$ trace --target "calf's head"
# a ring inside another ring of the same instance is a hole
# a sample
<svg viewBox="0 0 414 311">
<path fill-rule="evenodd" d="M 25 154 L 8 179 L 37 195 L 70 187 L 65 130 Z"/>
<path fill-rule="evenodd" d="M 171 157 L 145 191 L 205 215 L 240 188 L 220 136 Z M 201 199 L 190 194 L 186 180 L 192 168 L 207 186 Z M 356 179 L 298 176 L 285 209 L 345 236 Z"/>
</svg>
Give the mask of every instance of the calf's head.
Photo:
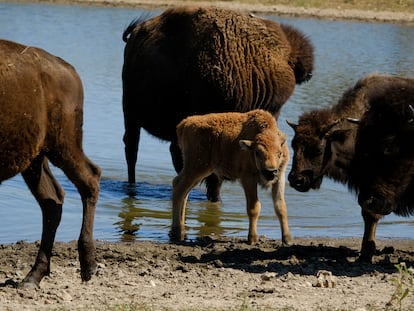
<svg viewBox="0 0 414 311">
<path fill-rule="evenodd" d="M 253 140 L 240 140 L 239 144 L 242 150 L 247 150 L 252 152 L 256 167 L 260 178 L 259 182 L 262 187 L 267 187 L 279 180 L 281 172 L 285 167 L 286 163 L 288 160 L 288 148 L 286 142 L 286 135 L 277 130 L 277 131 L 269 129 L 261 133 L 257 134 Z"/>
<path fill-rule="evenodd" d="M 291 171 L 288 176 L 290 186 L 301 192 L 306 192 L 312 189 L 319 189 L 323 179 L 324 174 L 338 181 L 344 182 L 347 178 L 347 170 L 354 153 L 354 139 L 356 125 L 352 124 L 341 119 L 332 120 L 330 110 L 321 110 L 305 114 L 300 118 L 298 124 L 288 123 L 295 133 L 292 142 L 292 148 L 294 152 Z"/>
</svg>

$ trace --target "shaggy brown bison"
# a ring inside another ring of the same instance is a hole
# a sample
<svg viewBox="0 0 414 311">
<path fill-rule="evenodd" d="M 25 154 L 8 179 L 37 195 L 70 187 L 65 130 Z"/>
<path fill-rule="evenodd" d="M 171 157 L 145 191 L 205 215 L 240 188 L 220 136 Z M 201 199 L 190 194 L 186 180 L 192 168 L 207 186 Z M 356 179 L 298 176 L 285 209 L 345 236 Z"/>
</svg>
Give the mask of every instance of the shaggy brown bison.
<svg viewBox="0 0 414 311">
<path fill-rule="evenodd" d="M 391 82 L 377 85 L 370 102 L 370 107 L 361 119 L 358 128 L 355 147 L 355 155 L 351 162 L 349 184 L 358 194 L 358 201 L 361 207 L 369 213 L 386 215 L 392 212 L 401 216 L 414 215 L 414 79 L 407 78 L 405 79 L 396 79 Z"/>
<path fill-rule="evenodd" d="M 314 60 L 313 55 L 313 47 L 309 39 L 293 27 L 232 10 L 213 7 L 180 7 L 167 10 L 160 15 L 145 21 L 139 19 L 132 21 L 123 34 L 123 39 L 126 43 L 122 76 L 123 83 L 124 141 L 129 183 L 135 183 L 135 168 L 141 127 L 160 139 L 171 142 L 170 150 L 174 167 L 178 174 L 182 167 L 181 153 L 177 145 L 176 126 L 182 119 L 190 115 L 212 112 L 247 111 L 259 108 L 269 111 L 277 118 L 282 106 L 292 94 L 295 86 L 311 78 Z M 218 201 L 222 181 L 213 175 L 206 179 L 208 200 Z"/>
<path fill-rule="evenodd" d="M 292 167 L 288 177 L 290 185 L 297 190 L 303 192 L 319 188 L 322 182 L 323 177 L 326 176 L 361 191 L 359 203 L 366 204 L 361 199 L 361 195 L 370 198 L 375 195 L 373 191 L 367 191 L 368 195 L 364 194 L 366 187 L 370 188 L 372 182 L 376 182 L 375 177 L 384 174 L 389 174 L 400 165 L 401 157 L 394 154 L 395 163 L 391 164 L 389 168 L 385 168 L 385 162 L 371 167 L 364 164 L 355 165 L 354 161 L 355 153 L 359 157 L 366 158 L 365 154 L 370 149 L 378 150 L 382 145 L 373 146 L 379 142 L 373 135 L 365 136 L 363 143 L 357 143 L 358 126 L 356 122 L 349 122 L 359 120 L 367 110 L 376 115 L 382 112 L 376 110 L 374 103 L 381 102 L 386 106 L 390 103 L 408 102 L 404 97 L 411 92 L 410 88 L 414 86 L 412 79 L 403 78 L 385 75 L 373 74 L 360 79 L 355 86 L 347 90 L 337 104 L 329 108 L 321 109 L 305 113 L 299 118 L 298 124 L 289 123 L 294 130 L 295 134 L 292 141 L 293 155 Z M 366 208 L 362 208 L 362 216 L 364 220 L 364 233 L 362 243 L 360 259 L 364 261 L 371 261 L 375 251 L 375 237 L 377 223 L 382 216 L 379 209 L 374 213 Z M 397 193 L 396 189 L 388 184 L 380 193 L 385 196 L 385 190 L 393 199 Z M 389 123 L 384 123 L 388 131 L 393 132 Z M 353 187 L 350 182 L 350 175 L 353 171 Z M 381 128 L 382 124 L 376 124 L 375 128 Z M 384 139 L 385 135 L 381 135 L 379 139 Z M 392 122 L 397 122 L 394 116 Z M 371 140 L 369 144 L 361 146 Z M 358 144 L 359 150 L 355 151 Z M 380 160 L 379 156 L 375 161 Z"/>
<path fill-rule="evenodd" d="M 0 118 L 0 182 L 21 173 L 27 185 L 41 207 L 43 224 L 41 241 L 36 260 L 31 270 L 22 282 L 22 286 L 38 286 L 43 277 L 50 273 L 50 261 L 56 232 L 61 219 L 64 192 L 48 166 L 48 159 L 54 165 L 62 170 L 78 189 L 83 203 L 83 218 L 78 247 L 82 281 L 88 281 L 96 269 L 93 227 L 96 205 L 98 198 L 101 169 L 86 157 L 82 149 L 83 89 L 81 81 L 73 66 L 41 49 L 0 39 L 0 103 L 2 112 Z"/>
<path fill-rule="evenodd" d="M 282 234 L 282 242 L 287 245 L 291 238 L 288 225 L 288 218 L 284 196 L 285 184 L 285 171 L 289 155 L 285 136 L 278 128 L 274 117 L 267 111 L 258 109 L 244 113 L 231 112 L 225 113 L 213 113 L 188 117 L 179 123 L 177 127 L 178 143 L 183 154 L 184 164 L 182 171 L 173 179 L 173 217 L 171 235 L 172 240 L 183 240 L 185 236 L 185 207 L 190 190 L 205 177 L 213 173 L 225 180 L 239 180 L 245 192 L 249 224 L 248 243 L 258 242 L 257 221 L 260 213 L 261 205 L 258 198 L 257 188 L 258 184 L 265 188 L 271 188 L 274 208 L 280 223 Z"/>
</svg>

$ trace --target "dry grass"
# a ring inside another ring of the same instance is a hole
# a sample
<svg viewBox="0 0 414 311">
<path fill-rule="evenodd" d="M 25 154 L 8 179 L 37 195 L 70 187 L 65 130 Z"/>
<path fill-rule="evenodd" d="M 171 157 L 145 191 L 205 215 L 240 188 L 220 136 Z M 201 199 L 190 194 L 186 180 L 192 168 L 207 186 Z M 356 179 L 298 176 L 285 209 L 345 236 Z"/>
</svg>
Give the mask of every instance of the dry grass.
<svg viewBox="0 0 414 311">
<path fill-rule="evenodd" d="M 225 0 L 229 2 L 252 3 L 252 2 L 260 4 L 273 5 L 285 5 L 289 6 L 310 8 L 331 9 L 352 9 L 365 10 L 380 11 L 403 12 L 410 12 L 414 13 L 414 0 L 258 0 L 254 1 L 250 0 L 238 0 L 234 1 L 230 0 Z M 193 0 L 190 1 L 197 2 Z"/>
<path fill-rule="evenodd" d="M 352 10 L 391 12 L 414 13 L 414 0 L 180 0 L 179 2 L 197 3 L 198 2 L 209 3 L 220 2 L 224 3 L 235 4 L 239 3 L 244 4 L 281 5 L 293 7 L 325 9 L 332 9 L 339 10 L 343 9 Z M 157 0 L 152 1 L 150 0 L 18 0 L 18 2 L 51 3 L 93 4 L 109 6 L 129 6 L 137 4 L 145 4 L 151 7 L 160 2 L 166 5 L 170 5 L 174 3 L 174 0 L 167 0 L 163 1 Z M 16 2 L 16 0 L 0 0 L 0 2 Z"/>
</svg>

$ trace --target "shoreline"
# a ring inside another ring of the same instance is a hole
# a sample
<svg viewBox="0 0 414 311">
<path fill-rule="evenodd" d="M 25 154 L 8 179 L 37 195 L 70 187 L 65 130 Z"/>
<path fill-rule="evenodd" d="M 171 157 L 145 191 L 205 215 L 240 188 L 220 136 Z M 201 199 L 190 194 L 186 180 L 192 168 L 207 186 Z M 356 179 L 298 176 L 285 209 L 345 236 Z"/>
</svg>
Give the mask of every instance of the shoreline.
<svg viewBox="0 0 414 311">
<path fill-rule="evenodd" d="M 44 4 L 79 5 L 91 6 L 110 7 L 139 8 L 156 9 L 166 9 L 174 6 L 187 5 L 197 5 L 201 6 L 212 5 L 261 14 L 272 14 L 281 16 L 328 19 L 339 20 L 352 20 L 372 22 L 401 23 L 406 23 L 410 24 L 414 23 L 414 13 L 404 12 L 379 11 L 352 9 L 326 9 L 298 7 L 282 5 L 241 3 L 237 1 L 199 1 L 179 0 L 175 1 L 169 0 L 40 0 L 30 1 L 24 0 L 19 2 Z M 0 0 L 0 2 L 17 2 L 8 0 Z"/>
</svg>

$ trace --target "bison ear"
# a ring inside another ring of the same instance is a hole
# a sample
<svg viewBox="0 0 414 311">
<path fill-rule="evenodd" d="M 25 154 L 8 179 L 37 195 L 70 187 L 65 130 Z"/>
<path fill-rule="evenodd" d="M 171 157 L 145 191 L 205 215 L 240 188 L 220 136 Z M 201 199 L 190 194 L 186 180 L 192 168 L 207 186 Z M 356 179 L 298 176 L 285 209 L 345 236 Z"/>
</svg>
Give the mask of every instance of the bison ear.
<svg viewBox="0 0 414 311">
<path fill-rule="evenodd" d="M 287 123 L 295 132 L 298 125 L 293 123 L 294 122 L 291 122 L 287 120 L 286 121 Z"/>
<path fill-rule="evenodd" d="M 239 144 L 242 150 L 246 150 L 246 151 L 250 150 L 253 142 L 250 140 L 241 140 L 240 139 Z"/>
</svg>

